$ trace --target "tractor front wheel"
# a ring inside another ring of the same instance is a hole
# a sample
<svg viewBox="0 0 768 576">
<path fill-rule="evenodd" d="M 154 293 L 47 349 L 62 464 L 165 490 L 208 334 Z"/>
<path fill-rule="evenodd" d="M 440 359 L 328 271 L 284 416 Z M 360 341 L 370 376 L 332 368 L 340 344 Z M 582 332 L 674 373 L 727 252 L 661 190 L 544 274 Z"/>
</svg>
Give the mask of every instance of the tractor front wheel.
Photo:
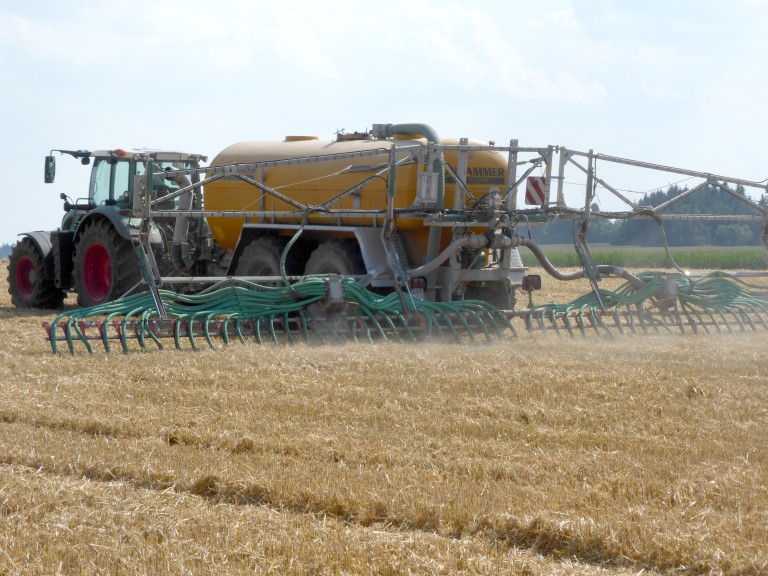
<svg viewBox="0 0 768 576">
<path fill-rule="evenodd" d="M 130 241 L 122 237 L 108 221 L 98 221 L 86 226 L 77 243 L 74 266 L 75 270 L 75 285 L 79 305 L 85 307 L 101 304 L 118 298 L 138 283 L 141 277 L 138 258 Z"/>
<path fill-rule="evenodd" d="M 23 238 L 13 249 L 8 266 L 8 290 L 11 296 L 12 303 L 18 308 L 31 308 L 54 309 L 62 307 L 65 293 L 55 286 L 53 279 L 46 278 L 44 258 L 37 246 L 30 238 Z"/>
</svg>

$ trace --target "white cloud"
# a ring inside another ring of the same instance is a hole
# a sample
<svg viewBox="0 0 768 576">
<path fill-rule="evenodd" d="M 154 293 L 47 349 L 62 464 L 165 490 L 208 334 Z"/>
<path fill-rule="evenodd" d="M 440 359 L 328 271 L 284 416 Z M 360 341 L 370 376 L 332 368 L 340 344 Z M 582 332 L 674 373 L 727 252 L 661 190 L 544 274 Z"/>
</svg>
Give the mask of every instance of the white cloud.
<svg viewBox="0 0 768 576">
<path fill-rule="evenodd" d="M 543 32 L 550 33 L 564 33 L 577 35 L 582 33 L 583 28 L 572 7 L 567 9 L 559 10 L 545 14 L 543 17 L 535 19 L 531 22 L 530 26 Z"/>
<path fill-rule="evenodd" d="M 510 22 L 505 18 L 498 19 L 481 5 L 469 6 L 455 3 L 448 5 L 430 20 L 428 27 L 412 39 L 427 65 L 436 64 L 445 77 L 457 90 L 482 98 L 483 93 L 527 100 L 540 100 L 554 102 L 598 103 L 608 94 L 597 80 L 582 77 L 578 71 L 573 71 L 561 65 L 564 61 L 543 64 L 536 54 L 536 46 L 525 45 L 520 35 L 508 33 Z M 547 16 L 540 22 L 551 23 L 577 34 L 580 28 L 571 11 L 561 11 Z"/>
<path fill-rule="evenodd" d="M 641 88 L 644 93 L 656 99 L 669 99 L 684 102 L 687 98 L 686 94 L 677 87 L 666 85 L 654 85 L 646 83 L 641 83 Z"/>
<path fill-rule="evenodd" d="M 271 26 L 262 32 L 266 40 L 261 47 L 270 47 L 283 66 L 295 69 L 297 73 L 301 74 L 312 81 L 322 79 L 333 81 L 341 77 L 341 71 L 324 53 L 324 47 L 318 39 L 314 23 L 311 18 L 312 14 L 307 15 L 290 4 L 276 3 L 273 16 L 277 19 L 276 26 Z"/>
</svg>

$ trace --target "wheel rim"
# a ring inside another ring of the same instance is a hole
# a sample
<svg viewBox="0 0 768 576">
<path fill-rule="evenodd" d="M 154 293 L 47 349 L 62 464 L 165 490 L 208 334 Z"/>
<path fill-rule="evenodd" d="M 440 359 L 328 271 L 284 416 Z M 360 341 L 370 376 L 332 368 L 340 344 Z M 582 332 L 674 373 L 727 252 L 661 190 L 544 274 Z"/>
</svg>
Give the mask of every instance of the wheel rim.
<svg viewBox="0 0 768 576">
<path fill-rule="evenodd" d="M 31 297 L 34 293 L 36 282 L 36 276 L 35 265 L 31 258 L 27 256 L 23 256 L 18 262 L 16 269 L 16 284 L 19 294 L 23 297 Z"/>
<path fill-rule="evenodd" d="M 110 255 L 106 247 L 99 243 L 94 243 L 87 248 L 83 261 L 83 275 L 85 287 L 90 299 L 96 302 L 99 302 L 106 299 L 110 291 L 112 283 L 112 272 Z"/>
</svg>

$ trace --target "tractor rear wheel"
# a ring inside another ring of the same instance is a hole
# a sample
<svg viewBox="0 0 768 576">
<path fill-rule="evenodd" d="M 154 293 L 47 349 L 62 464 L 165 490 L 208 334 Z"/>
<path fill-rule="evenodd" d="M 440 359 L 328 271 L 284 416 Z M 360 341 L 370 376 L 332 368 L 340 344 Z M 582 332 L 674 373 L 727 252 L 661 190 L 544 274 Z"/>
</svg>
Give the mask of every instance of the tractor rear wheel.
<svg viewBox="0 0 768 576">
<path fill-rule="evenodd" d="M 85 228 L 77 244 L 74 263 L 75 275 L 75 286 L 79 306 L 87 307 L 101 304 L 118 298 L 138 283 L 141 277 L 138 258 L 130 241 L 122 237 L 108 221 L 96 221 Z"/>
<path fill-rule="evenodd" d="M 256 239 L 246 246 L 238 261 L 235 272 L 235 276 L 281 276 L 280 262 L 283 252 L 287 244 L 288 239 L 272 236 L 265 236 Z M 301 274 L 299 259 L 294 247 L 287 255 L 285 266 L 287 276 Z"/>
<path fill-rule="evenodd" d="M 366 273 L 365 266 L 358 243 L 353 239 L 336 239 L 322 243 L 311 254 L 305 268 L 305 274 L 337 274 L 342 276 L 353 275 L 361 275 Z"/>
<path fill-rule="evenodd" d="M 12 303 L 18 308 L 31 308 L 54 309 L 62 307 L 65 293 L 55 286 L 53 279 L 46 278 L 44 258 L 37 246 L 30 238 L 23 238 L 13 249 L 8 266 L 8 290 L 11 296 Z"/>
</svg>

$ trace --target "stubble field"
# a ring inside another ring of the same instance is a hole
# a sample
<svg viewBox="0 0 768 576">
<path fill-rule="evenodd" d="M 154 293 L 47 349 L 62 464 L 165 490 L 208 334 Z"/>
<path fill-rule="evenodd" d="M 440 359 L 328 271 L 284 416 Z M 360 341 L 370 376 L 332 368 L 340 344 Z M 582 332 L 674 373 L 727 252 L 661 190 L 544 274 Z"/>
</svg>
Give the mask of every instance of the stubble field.
<svg viewBox="0 0 768 576">
<path fill-rule="evenodd" d="M 567 340 L 551 335 L 522 334 L 518 340 L 484 346 L 374 344 L 337 347 L 232 345 L 219 350 L 52 356 L 40 324 L 54 314 L 16 311 L 9 303 L 3 262 L 0 305 L 0 574 L 768 574 L 768 381 L 767 334 Z M 548 280 L 538 301 L 566 301 L 589 289 L 585 283 L 562 285 Z"/>
</svg>

